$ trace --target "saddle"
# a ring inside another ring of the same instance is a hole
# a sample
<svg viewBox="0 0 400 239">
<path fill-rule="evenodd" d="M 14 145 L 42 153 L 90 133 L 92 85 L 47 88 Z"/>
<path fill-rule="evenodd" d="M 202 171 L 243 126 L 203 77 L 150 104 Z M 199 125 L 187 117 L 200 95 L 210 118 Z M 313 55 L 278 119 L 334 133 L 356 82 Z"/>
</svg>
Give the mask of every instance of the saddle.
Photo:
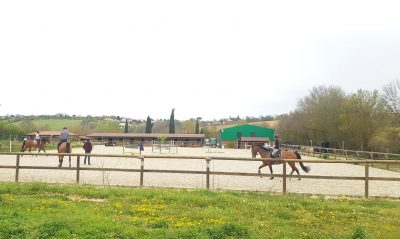
<svg viewBox="0 0 400 239">
<path fill-rule="evenodd" d="M 281 150 L 279 149 L 274 155 L 271 151 L 271 158 L 277 158 L 281 157 Z"/>
</svg>

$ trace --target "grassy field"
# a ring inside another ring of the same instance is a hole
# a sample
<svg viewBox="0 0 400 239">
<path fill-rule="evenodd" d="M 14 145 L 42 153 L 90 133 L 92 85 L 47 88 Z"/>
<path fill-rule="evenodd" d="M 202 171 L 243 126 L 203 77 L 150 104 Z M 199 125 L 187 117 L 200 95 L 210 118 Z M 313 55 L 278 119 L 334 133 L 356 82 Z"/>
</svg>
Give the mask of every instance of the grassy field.
<svg viewBox="0 0 400 239">
<path fill-rule="evenodd" d="M 397 238 L 400 233 L 399 221 L 400 215 L 400 204 L 399 200 L 379 199 L 350 199 L 346 198 L 330 199 L 288 195 L 289 196 L 253 193 L 227 192 L 215 192 L 204 190 L 199 190 L 116 188 L 101 188 L 71 185 L 65 186 L 56 185 L 0 183 L 0 238 L 215 238 L 380 238 Z"/>
<path fill-rule="evenodd" d="M 36 119 L 31 121 L 33 124 L 40 128 L 43 127 L 48 127 L 50 131 L 51 130 L 62 130 L 64 126 L 70 128 L 70 129 L 78 126 L 81 124 L 82 120 L 78 119 Z M 21 121 L 20 121 L 13 123 L 19 126 L 21 123 Z"/>
</svg>

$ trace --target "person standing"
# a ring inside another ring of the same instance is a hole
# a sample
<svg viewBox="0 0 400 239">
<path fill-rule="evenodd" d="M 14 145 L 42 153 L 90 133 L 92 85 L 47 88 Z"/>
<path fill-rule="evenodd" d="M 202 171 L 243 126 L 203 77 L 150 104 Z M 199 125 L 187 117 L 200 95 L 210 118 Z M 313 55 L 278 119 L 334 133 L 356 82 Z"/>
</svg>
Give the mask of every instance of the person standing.
<svg viewBox="0 0 400 239">
<path fill-rule="evenodd" d="M 93 148 L 93 146 L 91 142 L 90 143 L 90 139 L 89 139 L 84 143 L 83 148 L 85 150 L 85 154 L 90 154 Z M 91 165 L 90 160 L 90 155 L 85 155 L 84 160 L 84 166 L 86 163 L 86 158 L 88 161 L 88 165 Z"/>
<path fill-rule="evenodd" d="M 67 127 L 64 127 L 63 130 L 60 135 L 60 141 L 57 146 L 57 149 L 59 153 L 59 149 L 60 145 L 64 142 L 67 142 L 69 137 L 69 132 L 67 131 Z"/>
<path fill-rule="evenodd" d="M 142 140 L 139 145 L 139 148 L 140 154 L 141 156 L 141 152 L 144 151 L 144 146 Z"/>
</svg>

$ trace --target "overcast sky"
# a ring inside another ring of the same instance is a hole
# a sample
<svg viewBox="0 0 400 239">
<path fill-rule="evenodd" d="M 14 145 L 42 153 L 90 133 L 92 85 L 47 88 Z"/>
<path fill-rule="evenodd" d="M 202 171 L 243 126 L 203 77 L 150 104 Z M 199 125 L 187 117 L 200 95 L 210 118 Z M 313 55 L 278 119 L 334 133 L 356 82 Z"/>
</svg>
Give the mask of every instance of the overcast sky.
<svg viewBox="0 0 400 239">
<path fill-rule="evenodd" d="M 232 116 L 255 116 L 287 113 L 295 109 L 299 99 L 307 95 L 312 87 L 320 85 L 333 85 L 341 87 L 349 93 L 361 88 L 369 90 L 381 90 L 384 85 L 400 78 L 400 4 L 395 1 L 322 1 L 264 1 L 217 1 L 191 1 L 187 0 L 177 1 L 58 1 L 0 1 L 0 115 L 11 114 L 49 114 L 64 113 L 80 115 L 116 115 L 142 119 L 149 115 L 153 118 L 169 118 L 172 108 L 176 109 L 174 118 L 182 120 L 200 116 L 204 119 L 217 119 Z"/>
</svg>

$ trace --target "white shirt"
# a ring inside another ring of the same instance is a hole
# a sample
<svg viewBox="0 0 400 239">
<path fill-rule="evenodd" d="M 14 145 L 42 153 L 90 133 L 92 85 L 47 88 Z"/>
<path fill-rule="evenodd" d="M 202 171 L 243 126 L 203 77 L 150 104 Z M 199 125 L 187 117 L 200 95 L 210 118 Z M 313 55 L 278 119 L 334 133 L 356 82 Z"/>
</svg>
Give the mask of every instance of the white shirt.
<svg viewBox="0 0 400 239">
<path fill-rule="evenodd" d="M 36 132 L 35 139 L 40 139 L 40 135 L 37 133 Z"/>
</svg>

